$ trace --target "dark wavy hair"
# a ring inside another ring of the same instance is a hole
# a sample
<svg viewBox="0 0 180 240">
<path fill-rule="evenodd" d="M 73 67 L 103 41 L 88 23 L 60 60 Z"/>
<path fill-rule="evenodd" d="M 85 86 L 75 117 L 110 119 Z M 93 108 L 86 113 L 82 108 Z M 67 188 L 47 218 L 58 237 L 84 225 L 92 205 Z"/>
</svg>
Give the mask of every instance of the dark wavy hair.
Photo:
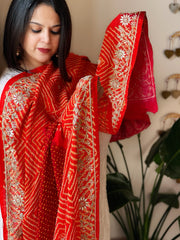
<svg viewBox="0 0 180 240">
<path fill-rule="evenodd" d="M 59 67 L 62 76 L 64 80 L 69 81 L 70 79 L 67 73 L 65 61 L 69 53 L 70 49 L 71 42 L 72 26 L 70 13 L 67 5 L 65 0 L 13 0 L 10 5 L 6 20 L 4 34 L 3 51 L 8 67 L 19 70 L 23 70 L 22 69 L 19 62 L 19 57 L 17 56 L 17 52 L 19 48 L 20 44 L 24 38 L 25 33 L 29 22 L 35 9 L 39 4 L 44 3 L 53 7 L 56 12 L 59 16 L 61 24 L 59 47 L 58 48 L 58 58 L 54 56 L 51 58 L 56 66 Z"/>
</svg>

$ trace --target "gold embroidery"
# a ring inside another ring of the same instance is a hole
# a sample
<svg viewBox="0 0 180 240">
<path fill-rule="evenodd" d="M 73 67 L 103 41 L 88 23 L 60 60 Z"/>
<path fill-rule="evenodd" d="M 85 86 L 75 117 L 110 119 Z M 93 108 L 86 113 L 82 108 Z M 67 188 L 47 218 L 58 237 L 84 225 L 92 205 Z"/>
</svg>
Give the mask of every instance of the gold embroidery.
<svg viewBox="0 0 180 240">
<path fill-rule="evenodd" d="M 22 224 L 24 208 L 24 191 L 22 186 L 23 179 L 20 178 L 19 172 L 23 170 L 19 166 L 17 153 L 16 149 L 18 146 L 18 138 L 16 135 L 19 129 L 18 128 L 19 119 L 24 108 L 28 105 L 28 101 L 32 91 L 35 87 L 35 84 L 38 74 L 34 74 L 33 76 L 27 78 L 23 78 L 17 81 L 10 87 L 5 99 L 4 106 L 2 114 L 2 136 L 4 148 L 5 177 L 6 199 L 7 219 L 8 239 L 14 239 L 14 237 L 19 238 L 22 234 Z"/>
<path fill-rule="evenodd" d="M 129 25 L 130 21 L 131 23 L 131 18 L 129 14 L 124 14 L 126 15 L 122 15 L 120 19 L 121 24 L 124 26 Z"/>
<path fill-rule="evenodd" d="M 132 56 L 134 45 L 137 28 L 138 18 L 140 16 L 136 15 L 132 16 L 131 14 L 126 14 L 121 16 L 119 25 L 117 28 L 117 35 L 118 41 L 116 47 L 114 56 L 113 61 L 114 62 L 113 75 L 110 80 L 110 86 L 109 90 L 108 95 L 112 103 L 113 111 L 112 118 L 112 122 L 113 126 L 116 126 L 121 115 L 122 114 L 121 109 L 123 109 L 125 103 L 124 102 L 124 98 L 129 74 L 128 73 L 130 67 L 128 67 L 132 65 L 130 63 L 132 60 Z"/>
<path fill-rule="evenodd" d="M 77 147 L 78 161 L 77 165 L 78 179 L 78 186 L 80 198 L 79 199 L 79 207 L 81 227 L 81 239 L 96 239 L 96 204 L 96 183 L 98 180 L 96 176 L 97 156 L 97 151 L 95 145 L 94 124 L 93 109 L 91 91 L 91 83 L 92 77 L 88 76 L 82 79 L 81 79 L 77 87 L 82 96 L 80 98 L 79 93 L 75 96 L 76 102 L 74 109 L 74 118 L 73 122 L 75 131 L 82 130 L 77 134 L 78 138 L 77 141 L 78 149 Z"/>
</svg>

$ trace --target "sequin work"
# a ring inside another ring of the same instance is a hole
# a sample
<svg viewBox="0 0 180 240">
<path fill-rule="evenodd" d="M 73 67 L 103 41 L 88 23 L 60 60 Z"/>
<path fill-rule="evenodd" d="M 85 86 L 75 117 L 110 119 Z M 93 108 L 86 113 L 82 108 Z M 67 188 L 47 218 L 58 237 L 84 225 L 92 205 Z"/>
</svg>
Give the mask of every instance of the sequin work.
<svg viewBox="0 0 180 240">
<path fill-rule="evenodd" d="M 129 14 L 119 15 L 111 24 L 107 29 L 101 52 L 99 59 L 100 61 L 97 70 L 97 75 L 100 77 L 102 85 L 107 89 L 106 93 L 109 99 L 112 109 L 112 124 L 114 127 L 120 124 L 119 120 L 122 118 L 126 104 L 124 96 L 126 95 L 128 83 L 132 67 L 132 62 L 134 45 L 137 37 L 136 35 L 139 22 L 139 13 L 135 14 Z M 100 117 L 106 118 L 108 114 L 106 115 Z M 111 57 L 113 51 L 113 57 Z M 106 81 L 108 77 L 109 81 Z M 106 53 L 109 52 L 109 55 Z M 106 86 L 109 84 L 109 87 Z"/>
<path fill-rule="evenodd" d="M 3 95 L 0 105 L 1 109 L 0 134 L 0 197 L 4 228 L 4 240 L 10 240 L 97 240 L 101 239 L 99 227 L 100 158 L 99 147 L 99 131 L 111 134 L 117 134 L 123 124 L 121 124 L 127 107 L 129 93 L 130 79 L 137 67 L 136 63 L 137 55 L 146 61 L 153 62 L 145 50 L 151 45 L 141 44 L 141 40 L 148 40 L 142 35 L 147 35 L 147 24 L 145 12 L 120 14 L 109 25 L 106 32 L 97 66 L 91 63 L 87 58 L 70 53 L 66 61 L 68 73 L 72 80 L 71 82 L 65 82 L 62 78 L 59 70 L 51 63 L 36 69 L 29 73 L 22 73 L 9 81 Z M 149 87 L 152 78 L 151 71 L 151 63 L 139 64 L 138 73 L 143 69 L 142 77 L 146 78 L 148 72 L 149 78 L 146 82 Z M 154 104 L 156 111 L 156 104 L 153 85 L 152 83 L 149 95 L 143 96 L 145 106 Z M 96 89 L 100 85 L 101 95 Z M 141 93 L 137 88 L 137 94 Z"/>
<path fill-rule="evenodd" d="M 152 48 L 148 36 L 147 20 L 145 12 L 138 12 L 134 13 L 129 13 L 119 14 L 111 23 L 107 28 L 100 55 L 96 75 L 99 77 L 105 93 L 101 100 L 99 109 L 100 127 L 101 131 L 106 131 L 111 132 L 114 136 L 110 139 L 113 141 L 134 135 L 146 128 L 150 123 L 147 113 L 149 111 L 156 113 L 157 109 L 157 105 L 153 71 L 153 65 Z M 117 134 L 114 130 L 119 127 L 119 131 Z M 123 119 L 123 125 L 121 128 L 122 121 Z M 106 111 L 101 111 L 102 108 Z M 138 49 L 135 48 L 139 45 Z"/>
<path fill-rule="evenodd" d="M 61 121 L 64 122 L 66 118 L 72 119 L 72 123 L 66 124 L 66 129 L 69 129 L 68 139 L 71 139 L 67 149 L 68 157 L 65 165 L 67 165 L 65 176 L 66 181 L 62 183 L 62 189 L 58 212 L 56 235 L 55 239 L 80 239 L 78 240 L 87 239 L 98 239 L 97 223 L 98 195 L 99 175 L 98 171 L 99 167 L 98 136 L 97 123 L 95 118 L 97 110 L 95 98 L 95 94 L 97 94 L 96 78 L 92 78 L 92 76 L 87 76 L 80 80 L 66 110 L 63 115 Z M 74 203 L 74 189 L 78 188 L 77 199 L 77 207 Z M 67 216 L 63 206 L 68 206 L 68 209 L 72 209 L 71 215 Z M 63 223 L 61 220 L 62 218 L 67 220 Z M 70 110 L 72 106 L 73 111 Z"/>
<path fill-rule="evenodd" d="M 35 85 L 37 77 L 39 77 L 39 74 L 37 74 L 27 78 L 23 78 L 11 85 L 7 94 L 2 115 L 2 133 L 4 148 L 5 178 L 5 184 L 6 191 L 7 213 L 8 239 L 12 240 L 16 238 L 19 239 L 22 237 L 22 222 L 24 215 L 24 204 L 23 171 L 20 166 L 18 158 L 24 159 L 24 147 L 26 146 L 21 146 L 22 150 L 21 155 L 18 156 L 16 149 L 19 143 L 19 134 L 20 136 L 19 122 L 21 121 L 21 117 L 22 111 L 28 107 L 29 99 L 32 93 L 35 89 L 37 85 Z"/>
</svg>

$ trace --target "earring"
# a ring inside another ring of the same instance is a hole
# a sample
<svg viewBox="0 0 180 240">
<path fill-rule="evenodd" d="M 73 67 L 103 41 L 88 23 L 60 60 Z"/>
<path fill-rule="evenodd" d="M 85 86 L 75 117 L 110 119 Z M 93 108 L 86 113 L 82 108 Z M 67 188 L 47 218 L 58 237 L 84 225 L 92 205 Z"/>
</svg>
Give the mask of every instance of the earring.
<svg viewBox="0 0 180 240">
<path fill-rule="evenodd" d="M 17 58 L 20 54 L 20 50 L 18 49 L 17 49 L 16 54 Z"/>
<path fill-rule="evenodd" d="M 21 48 L 20 45 L 17 49 L 16 54 L 17 57 L 20 57 L 22 50 L 21 52 Z"/>
</svg>

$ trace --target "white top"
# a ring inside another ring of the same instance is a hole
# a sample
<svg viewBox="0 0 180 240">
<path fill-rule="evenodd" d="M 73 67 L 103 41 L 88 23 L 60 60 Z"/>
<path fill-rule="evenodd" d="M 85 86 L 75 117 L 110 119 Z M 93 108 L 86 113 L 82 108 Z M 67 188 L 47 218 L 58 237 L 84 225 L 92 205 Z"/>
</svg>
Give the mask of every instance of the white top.
<svg viewBox="0 0 180 240">
<path fill-rule="evenodd" d="M 2 74 L 0 78 L 0 98 L 1 96 L 1 95 L 6 84 L 11 78 L 20 73 L 18 70 L 17 70 L 6 68 Z"/>
</svg>

